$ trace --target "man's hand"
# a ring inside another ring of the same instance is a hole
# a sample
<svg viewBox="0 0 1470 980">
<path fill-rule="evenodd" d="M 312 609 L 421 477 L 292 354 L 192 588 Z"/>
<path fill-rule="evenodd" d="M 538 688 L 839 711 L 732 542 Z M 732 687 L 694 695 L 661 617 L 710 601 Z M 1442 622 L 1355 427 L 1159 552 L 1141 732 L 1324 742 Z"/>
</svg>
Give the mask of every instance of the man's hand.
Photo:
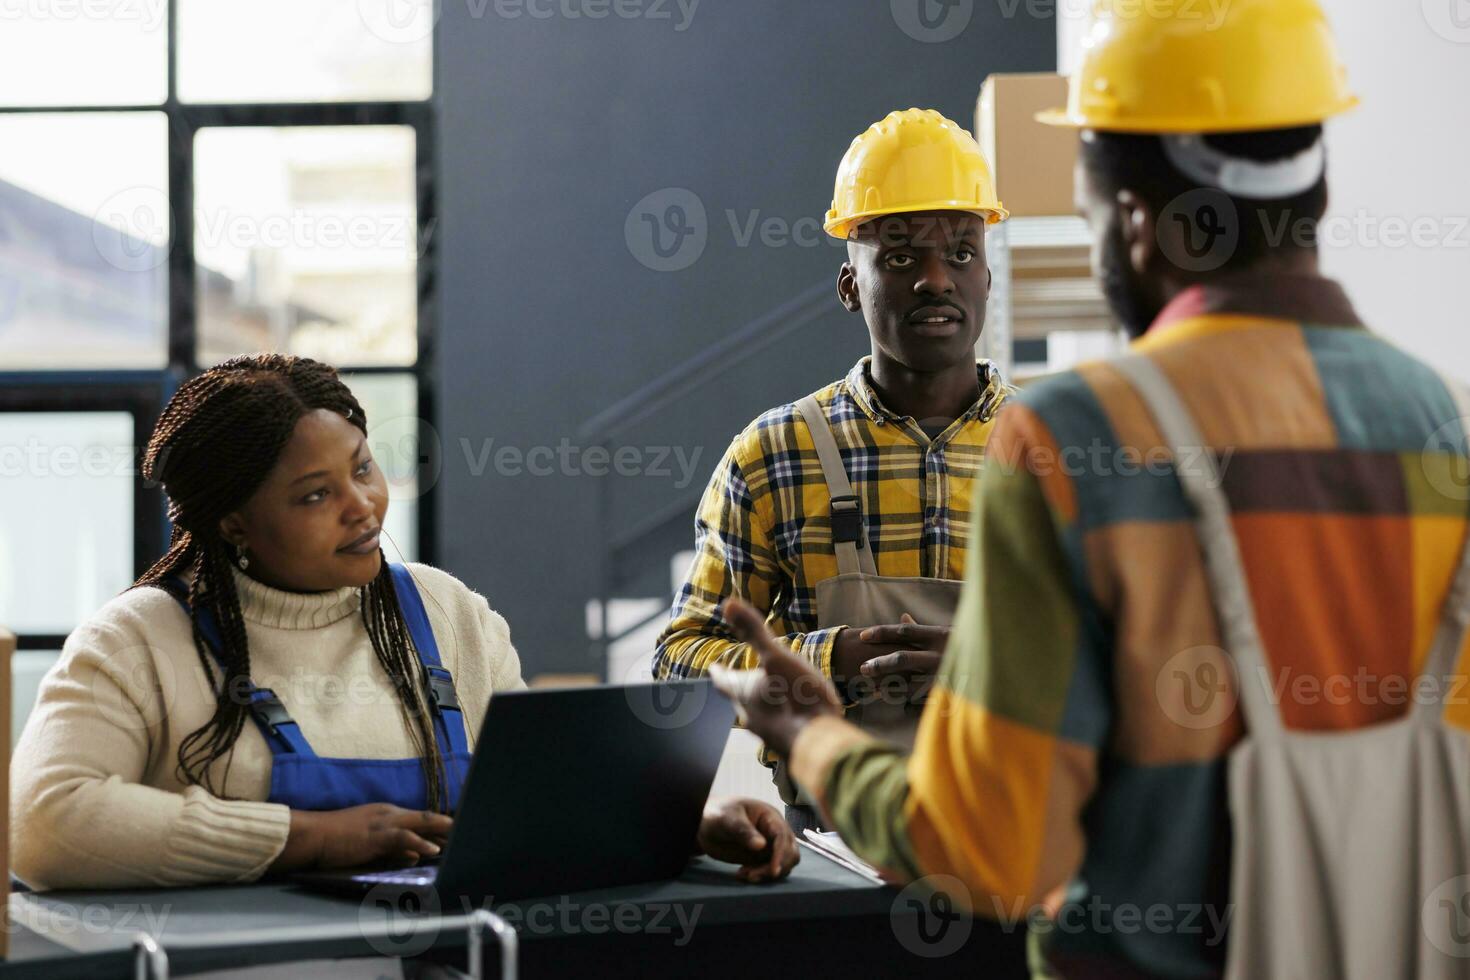
<svg viewBox="0 0 1470 980">
<path fill-rule="evenodd" d="M 905 613 L 898 625 L 876 626 L 863 629 L 859 633 L 863 641 L 873 645 L 896 648 L 891 652 L 872 658 L 861 665 L 863 675 L 880 679 L 892 675 L 912 676 L 937 674 L 950 634 L 950 627 L 919 625 L 913 617 Z"/>
<path fill-rule="evenodd" d="M 892 677 L 908 682 L 910 700 L 922 696 L 938 672 L 950 634 L 950 627 L 920 625 L 909 614 L 904 614 L 899 624 L 844 629 L 838 636 L 833 651 L 833 674 L 838 683 L 847 683 L 854 700 L 866 700 L 864 692 Z M 852 679 L 860 676 L 868 682 L 852 684 Z"/>
<path fill-rule="evenodd" d="M 710 670 L 715 685 L 735 702 L 739 715 L 748 728 L 777 753 L 788 754 L 798 734 L 811 719 L 825 715 L 841 716 L 841 708 L 836 692 L 826 678 L 812 665 L 791 653 L 769 630 L 762 614 L 741 599 L 730 599 L 724 603 L 721 613 L 741 641 L 750 645 L 759 659 L 759 668 L 748 671 L 733 671 L 717 666 Z"/>
<path fill-rule="evenodd" d="M 696 839 L 700 850 L 717 860 L 741 865 L 736 876 L 750 883 L 776 881 L 786 877 L 800 860 L 796 837 L 782 815 L 769 804 L 746 798 L 726 798 L 707 802 Z"/>
</svg>

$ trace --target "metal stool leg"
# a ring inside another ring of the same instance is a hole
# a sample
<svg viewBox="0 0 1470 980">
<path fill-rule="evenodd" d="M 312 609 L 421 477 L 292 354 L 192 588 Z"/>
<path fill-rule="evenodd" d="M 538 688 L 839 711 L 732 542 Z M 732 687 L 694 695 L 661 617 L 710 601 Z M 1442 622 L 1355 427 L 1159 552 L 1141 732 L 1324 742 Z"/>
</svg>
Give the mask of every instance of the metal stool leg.
<svg viewBox="0 0 1470 980">
<path fill-rule="evenodd" d="M 518 964 L 518 937 L 515 931 L 504 919 L 485 909 L 472 912 L 468 926 L 468 969 L 473 980 L 483 980 L 484 973 L 483 960 L 483 932 L 487 929 L 495 933 L 500 949 L 500 974 L 503 980 L 516 980 Z"/>
<path fill-rule="evenodd" d="M 133 937 L 133 946 L 135 957 L 135 967 L 134 972 L 135 980 L 169 980 L 169 963 L 167 955 L 162 946 L 148 933 L 140 932 Z"/>
</svg>

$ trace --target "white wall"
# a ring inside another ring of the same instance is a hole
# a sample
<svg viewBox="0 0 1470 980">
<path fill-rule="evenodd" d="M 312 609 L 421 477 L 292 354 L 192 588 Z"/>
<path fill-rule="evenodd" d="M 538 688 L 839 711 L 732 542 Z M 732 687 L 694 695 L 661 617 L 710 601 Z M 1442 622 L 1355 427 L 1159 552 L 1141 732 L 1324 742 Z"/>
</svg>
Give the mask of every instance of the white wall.
<svg viewBox="0 0 1470 980">
<path fill-rule="evenodd" d="M 1332 201 L 1326 233 L 1342 235 L 1343 240 L 1325 239 L 1322 248 L 1325 271 L 1345 284 L 1365 320 L 1376 331 L 1449 372 L 1470 381 L 1470 302 L 1470 76 L 1470 0 L 1323 0 L 1363 107 L 1328 124 Z M 1087 26 L 1081 18 L 1064 16 L 1058 20 L 1059 64 L 1065 72 L 1077 63 L 1077 47 Z M 1417 222 L 1420 242 L 1411 241 Z"/>
<path fill-rule="evenodd" d="M 1461 0 L 1400 0 L 1391 2 L 1324 0 L 1363 107 L 1330 125 L 1332 217 L 1354 219 L 1362 211 L 1386 238 L 1389 219 L 1433 225 L 1437 245 L 1389 247 L 1364 235 L 1346 247 L 1324 246 L 1325 271 L 1344 282 L 1365 319 L 1377 331 L 1462 379 L 1470 379 L 1470 310 L 1470 111 L 1470 5 Z M 1431 26 L 1431 19 L 1453 36 L 1451 12 L 1457 4 L 1461 23 L 1457 41 L 1440 35 Z"/>
</svg>

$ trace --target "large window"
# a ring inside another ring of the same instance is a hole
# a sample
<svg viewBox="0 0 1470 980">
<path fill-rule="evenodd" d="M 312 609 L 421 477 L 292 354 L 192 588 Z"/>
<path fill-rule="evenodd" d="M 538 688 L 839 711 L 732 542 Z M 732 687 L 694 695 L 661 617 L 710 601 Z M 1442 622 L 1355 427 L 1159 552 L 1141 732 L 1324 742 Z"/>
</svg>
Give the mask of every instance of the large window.
<svg viewBox="0 0 1470 980">
<path fill-rule="evenodd" d="M 129 584 L 168 543 L 161 494 L 141 479 L 140 453 L 159 410 L 181 380 L 233 354 L 266 350 L 308 355 L 338 365 L 367 411 L 371 441 L 393 488 L 386 547 L 391 557 L 432 560 L 432 457 L 417 449 L 431 430 L 435 194 L 431 22 L 405 22 L 392 0 L 122 0 L 90 4 L 28 4 L 0 22 L 0 318 L 0 624 L 16 632 L 32 660 L 58 648 L 76 624 Z"/>
</svg>

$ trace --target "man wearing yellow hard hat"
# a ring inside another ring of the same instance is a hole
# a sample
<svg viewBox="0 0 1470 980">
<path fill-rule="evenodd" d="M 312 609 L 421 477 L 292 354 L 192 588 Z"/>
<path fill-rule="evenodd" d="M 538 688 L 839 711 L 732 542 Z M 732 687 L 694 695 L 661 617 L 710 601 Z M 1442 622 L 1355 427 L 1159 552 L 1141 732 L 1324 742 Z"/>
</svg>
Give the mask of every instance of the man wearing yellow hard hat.
<svg viewBox="0 0 1470 980">
<path fill-rule="evenodd" d="M 1466 962 L 1453 918 L 1470 880 L 1470 574 L 1465 474 L 1470 398 L 1462 387 L 1378 337 L 1359 321 L 1343 289 L 1320 273 L 1314 234 L 1327 200 L 1322 122 L 1354 106 L 1325 16 L 1313 0 L 1233 0 L 1216 30 L 1180 5 L 1149 13 L 1131 0 L 1102 2 L 1066 107 L 1044 118 L 1082 131 L 1077 200 L 1095 235 L 1094 270 L 1133 341 L 1129 355 L 1043 380 L 1012 401 L 997 424 L 973 512 L 975 547 L 951 643 L 910 755 L 843 722 L 836 698 L 782 696 L 817 686 L 806 663 L 785 654 L 754 611 L 734 603 L 723 611 L 738 636 L 756 645 L 764 677 L 716 677 L 853 849 L 902 880 L 921 880 L 985 917 L 1029 921 L 1045 973 L 1069 977 L 1465 977 Z"/>
<path fill-rule="evenodd" d="M 941 658 L 971 547 L 970 491 L 1006 389 L 993 365 L 975 358 L 991 285 L 985 250 L 985 228 L 1007 217 L 995 194 L 990 168 L 970 134 L 933 110 L 892 112 L 854 140 L 840 167 L 825 230 L 848 243 L 848 260 L 838 272 L 837 291 L 842 306 L 864 318 L 872 349 L 844 378 L 807 397 L 764 413 L 737 436 L 713 476 L 697 515 L 695 559 L 658 647 L 654 670 L 659 677 L 703 675 L 712 665 L 751 667 L 755 654 L 733 634 L 718 610 L 735 597 L 753 604 L 788 648 L 841 688 L 857 722 L 887 738 L 911 744 L 927 687 Z M 778 760 L 769 759 L 794 827 L 816 826 L 818 818 Z"/>
</svg>

